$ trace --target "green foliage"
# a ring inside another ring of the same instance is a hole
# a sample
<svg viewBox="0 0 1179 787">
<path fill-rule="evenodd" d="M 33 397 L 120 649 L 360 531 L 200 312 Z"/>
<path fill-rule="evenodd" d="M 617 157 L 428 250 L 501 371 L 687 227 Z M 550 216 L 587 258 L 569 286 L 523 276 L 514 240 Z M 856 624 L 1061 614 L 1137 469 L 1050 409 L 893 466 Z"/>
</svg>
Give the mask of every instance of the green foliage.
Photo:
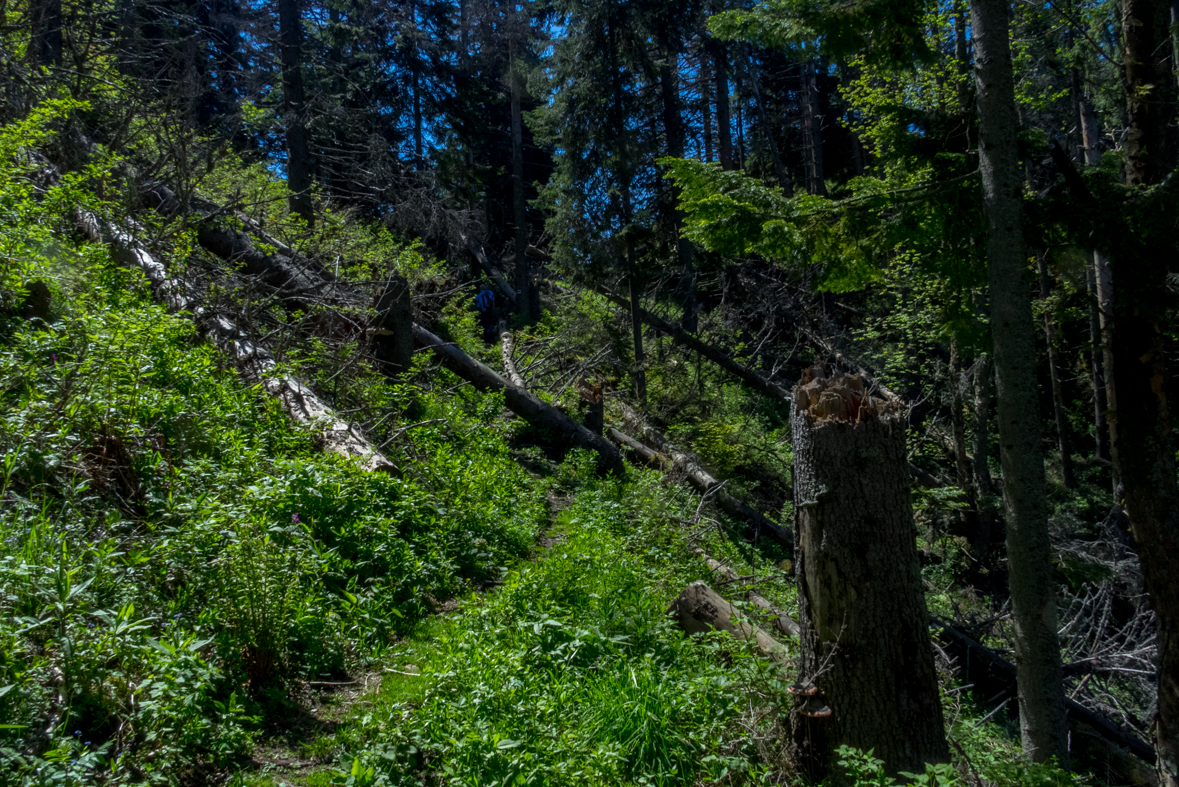
<svg viewBox="0 0 1179 787">
<path fill-rule="evenodd" d="M 751 9 L 728 11 L 712 16 L 709 21 L 709 30 L 721 39 L 751 41 L 767 47 L 797 46 L 818 42 L 828 57 L 845 58 L 861 53 L 872 63 L 886 64 L 893 67 L 904 67 L 928 61 L 932 56 L 922 23 L 929 4 L 920 0 L 905 0 L 899 3 L 874 0 L 808 2 L 804 0 L 765 0 Z"/>
<path fill-rule="evenodd" d="M 837 763 L 846 769 L 848 775 L 856 787 L 892 787 L 896 785 L 909 784 L 921 787 L 955 787 L 960 781 L 953 765 L 947 763 L 927 764 L 925 772 L 920 774 L 902 772 L 903 780 L 895 780 L 885 774 L 883 761 L 874 757 L 871 749 L 866 752 L 847 746 L 841 746 L 836 750 L 841 758 Z"/>
<path fill-rule="evenodd" d="M 491 596 L 469 598 L 459 616 L 433 626 L 397 655 L 398 670 L 387 676 L 380 704 L 362 715 L 342 739 L 348 754 L 340 780 L 362 768 L 376 768 L 376 783 L 416 783 L 439 770 L 453 784 L 694 784 L 698 778 L 741 778 L 757 772 L 763 756 L 751 746 L 744 724 L 761 724 L 742 715 L 747 702 L 782 702 L 785 678 L 726 635 L 686 640 L 663 613 L 668 601 L 699 568 L 679 533 L 668 528 L 664 495 L 652 473 L 624 485 L 595 479 L 585 458 L 575 456 L 560 473 L 582 480 L 578 497 L 560 518 L 555 543 L 538 562 L 520 565 Z"/>
</svg>

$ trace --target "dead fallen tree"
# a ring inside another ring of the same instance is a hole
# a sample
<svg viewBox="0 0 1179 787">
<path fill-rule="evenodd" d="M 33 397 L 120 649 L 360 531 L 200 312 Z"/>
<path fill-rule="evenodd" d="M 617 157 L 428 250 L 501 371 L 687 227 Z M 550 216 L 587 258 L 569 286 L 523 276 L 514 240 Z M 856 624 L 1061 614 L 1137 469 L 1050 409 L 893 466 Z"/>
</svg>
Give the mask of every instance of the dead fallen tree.
<svg viewBox="0 0 1179 787">
<path fill-rule="evenodd" d="M 558 409 L 545 403 L 522 387 L 510 383 L 490 368 L 468 355 L 453 343 L 447 342 L 415 323 L 413 329 L 415 344 L 420 350 L 431 349 L 444 367 L 481 390 L 503 392 L 507 407 L 535 427 L 552 435 L 555 440 L 565 445 L 588 449 L 597 453 L 599 469 L 621 476 L 625 472 L 621 454 L 615 446 L 603 437 L 595 434 Z"/>
<path fill-rule="evenodd" d="M 1066 701 L 1071 731 L 1072 754 L 1096 769 L 1107 780 L 1133 785 L 1151 785 L 1159 783 L 1152 767 L 1156 760 L 1154 747 L 1132 734 L 1124 732 L 1098 714 L 1070 699 Z M 1015 666 L 997 653 L 946 622 L 933 619 L 935 634 L 947 655 L 953 658 L 965 681 L 975 687 L 976 694 L 987 697 L 990 702 L 1007 701 L 1017 696 Z"/>
<path fill-rule="evenodd" d="M 499 325 L 499 330 L 501 342 L 501 352 L 504 368 L 508 378 L 513 384 L 523 389 L 527 387 L 514 362 L 514 341 L 511 332 L 502 320 Z"/>
<path fill-rule="evenodd" d="M 769 519 L 763 514 L 724 490 L 723 483 L 709 473 L 692 457 L 674 447 L 656 430 L 648 425 L 640 415 L 622 401 L 615 399 L 628 429 L 640 435 L 647 445 L 612 427 L 609 432 L 612 439 L 628 448 L 650 465 L 665 470 L 674 469 L 683 473 L 687 481 L 701 494 L 714 500 L 721 509 L 731 516 L 747 523 L 755 535 L 766 534 L 792 550 L 794 543 L 791 530 Z M 656 455 L 664 457 L 666 461 L 659 459 Z"/>
<path fill-rule="evenodd" d="M 730 372 L 751 387 L 770 397 L 789 401 L 789 391 L 753 370 L 739 363 L 729 354 L 714 346 L 702 341 L 678 326 L 668 322 L 648 311 L 640 308 L 637 313 L 641 321 L 670 337 L 677 343 L 696 352 Z M 601 295 L 630 313 L 632 304 L 629 299 L 603 288 L 597 288 Z"/>
<path fill-rule="evenodd" d="M 791 664 L 791 658 L 787 649 L 761 628 L 744 619 L 734 607 L 703 581 L 697 581 L 689 585 L 670 605 L 668 613 L 687 634 L 691 635 L 715 630 L 728 632 L 738 639 L 750 641 L 761 654 L 786 667 Z"/>
<path fill-rule="evenodd" d="M 800 630 L 799 624 L 754 590 L 750 589 L 745 594 L 748 601 L 773 618 L 774 625 L 781 634 L 796 638 L 800 635 Z M 698 547 L 694 552 L 697 556 L 702 558 L 711 569 L 729 583 L 739 583 L 742 579 L 731 567 L 721 563 L 710 556 Z"/>
<path fill-rule="evenodd" d="M 291 419 L 315 429 L 321 438 L 325 450 L 356 461 L 367 470 L 398 474 L 398 468 L 368 442 L 364 434 L 342 419 L 309 388 L 291 377 L 277 373 L 277 363 L 269 353 L 228 318 L 193 304 L 193 298 L 183 283 L 169 276 L 165 265 L 146 249 L 126 230 L 87 211 L 79 210 L 77 214 L 79 231 L 91 242 L 108 244 L 116 262 L 141 270 L 148 280 L 155 296 L 173 313 L 190 309 L 198 326 L 235 365 L 246 379 L 257 384 L 279 401 Z"/>
</svg>

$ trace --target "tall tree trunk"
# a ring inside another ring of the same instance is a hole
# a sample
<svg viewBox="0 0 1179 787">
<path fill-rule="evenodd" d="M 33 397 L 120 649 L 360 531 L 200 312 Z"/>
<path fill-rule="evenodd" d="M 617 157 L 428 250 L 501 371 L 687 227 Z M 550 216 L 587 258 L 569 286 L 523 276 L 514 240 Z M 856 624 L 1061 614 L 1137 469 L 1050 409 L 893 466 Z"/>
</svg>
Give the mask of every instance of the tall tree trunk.
<svg viewBox="0 0 1179 787">
<path fill-rule="evenodd" d="M 1153 248 L 1131 241 L 1113 260 L 1112 348 L 1115 362 L 1111 371 L 1110 422 L 1113 459 L 1123 485 L 1125 506 L 1139 551 L 1145 586 L 1155 612 L 1158 641 L 1158 700 L 1154 726 L 1160 781 L 1163 787 L 1179 786 L 1179 580 L 1179 490 L 1165 389 L 1164 331 L 1168 328 L 1166 274 L 1176 263 L 1174 247 Z M 1159 184 L 1174 164 L 1166 144 L 1175 98 L 1167 36 L 1171 4 L 1165 0 L 1123 0 L 1124 70 L 1127 93 L 1126 173 L 1129 185 L 1147 187 Z"/>
<path fill-rule="evenodd" d="M 896 404 L 866 397 L 861 378 L 841 375 L 828 380 L 810 370 L 796 389 L 792 420 L 797 569 L 801 652 L 796 696 L 801 700 L 792 716 L 795 742 L 804 772 L 816 782 L 833 771 L 839 745 L 873 749 L 891 775 L 901 770 L 923 772 L 925 763 L 949 760 L 918 558 L 906 459 L 904 418 Z"/>
<path fill-rule="evenodd" d="M 1056 345 L 1056 328 L 1050 308 L 1051 282 L 1044 253 L 1037 254 L 1041 296 L 1044 303 L 1043 319 L 1047 346 L 1050 377 L 1053 399 L 1054 418 L 1057 431 L 1058 446 L 1061 456 L 1062 474 L 1064 486 L 1069 490 L 1077 488 L 1071 452 L 1071 433 L 1067 418 L 1062 385 L 1059 351 Z"/>
<path fill-rule="evenodd" d="M 1086 268 L 1086 280 L 1091 351 L 1090 355 L 1091 381 L 1094 394 L 1095 454 L 1100 459 L 1110 460 L 1108 436 L 1106 379 L 1107 374 L 1103 358 L 1105 353 L 1101 326 L 1102 320 L 1101 300 L 1098 285 L 1098 271 L 1102 270 L 1102 276 L 1111 281 L 1108 272 L 1109 265 L 1107 256 L 1096 250 L 1092 250 L 1090 263 Z M 1079 76 L 1073 89 L 1081 135 L 1083 161 L 1086 166 L 1095 166 L 1100 160 L 1099 140 L 1100 134 L 1096 114 L 1081 90 Z"/>
<path fill-rule="evenodd" d="M 1006 516 L 1009 581 L 1014 616 L 1021 734 L 1025 753 L 1038 762 L 1054 757 L 1066 764 L 1068 756 L 1066 719 L 1046 507 L 1035 367 L 1034 325 L 1022 232 L 1022 181 L 1016 138 L 1019 123 L 1015 100 L 1006 0 L 971 0 L 979 121 L 980 155 L 985 212 L 988 224 L 987 253 L 998 401 L 997 411 Z"/>
<path fill-rule="evenodd" d="M 967 151 L 977 150 L 977 130 L 974 120 L 975 92 L 972 79 L 970 79 L 971 63 L 967 32 L 967 3 L 963 0 L 955 0 L 954 7 L 955 53 L 956 66 L 961 80 L 958 91 L 959 110 L 965 127 L 963 132 Z"/>
<path fill-rule="evenodd" d="M 808 60 L 801 64 L 801 85 L 803 93 L 802 107 L 803 111 L 804 136 L 807 145 L 806 158 L 807 191 L 812 194 L 826 196 L 824 177 L 821 131 L 822 119 L 818 106 L 819 100 L 815 70 L 818 60 Z"/>
<path fill-rule="evenodd" d="M 974 420 L 972 436 L 973 470 L 975 492 L 978 509 L 977 531 L 969 538 L 979 563 L 986 564 L 989 556 L 994 520 L 994 510 L 991 502 L 994 494 L 989 467 L 992 364 L 989 356 L 985 352 L 977 359 L 974 369 Z"/>
<path fill-rule="evenodd" d="M 978 529 L 977 520 L 978 508 L 972 469 L 967 452 L 963 391 L 963 376 L 957 338 L 952 338 L 950 348 L 949 380 L 951 393 L 951 423 L 954 441 L 956 480 L 966 499 L 967 506 L 964 512 L 964 522 L 971 539 Z"/>
<path fill-rule="evenodd" d="M 664 41 L 662 46 L 664 59 L 660 69 L 660 80 L 663 108 L 663 115 L 667 154 L 672 157 L 684 158 L 684 134 L 681 114 L 676 62 L 677 55 L 668 42 Z M 675 241 L 680 265 L 680 292 L 682 307 L 681 327 L 690 332 L 696 332 L 698 327 L 696 280 L 691 243 L 679 233 L 683 225 L 683 213 L 678 207 L 679 190 L 674 188 L 667 198 L 673 207 L 672 221 L 676 237 Z"/>
<path fill-rule="evenodd" d="M 781 188 L 787 197 L 793 196 L 793 183 L 785 167 L 776 142 L 773 136 L 772 129 L 764 102 L 754 62 L 746 50 L 744 54 L 747 72 L 753 95 L 760 126 L 772 159 L 775 169 L 775 174 Z"/>
<path fill-rule="evenodd" d="M 56 66 L 61 65 L 64 47 L 64 20 L 62 0 L 37 0 L 30 3 L 30 13 L 32 20 L 32 48 L 35 64 L 39 66 Z"/>
<path fill-rule="evenodd" d="M 728 170 L 734 169 L 730 111 L 727 53 L 724 45 L 710 38 L 710 44 L 715 72 L 715 88 L 718 158 L 723 169 Z"/>
<path fill-rule="evenodd" d="M 515 259 L 514 284 L 517 293 L 516 303 L 518 315 L 525 321 L 530 320 L 531 288 L 530 264 L 527 256 L 528 234 L 526 211 L 523 152 L 523 123 L 521 105 L 521 88 L 517 57 L 518 44 L 514 36 L 510 43 L 509 76 L 511 85 L 512 166 Z"/>
<path fill-rule="evenodd" d="M 703 130 L 703 150 L 705 163 L 711 163 L 713 156 L 712 121 L 708 59 L 707 55 L 701 51 L 698 64 Z"/>
<path fill-rule="evenodd" d="M 634 354 L 634 374 L 636 398 L 640 405 L 645 407 L 646 399 L 645 354 L 642 333 L 642 310 L 640 302 L 640 291 L 632 243 L 628 242 L 627 255 L 627 266 L 629 270 L 629 292 Z"/>
<path fill-rule="evenodd" d="M 311 196 L 311 165 L 305 118 L 305 101 L 301 55 L 302 33 L 301 16 L 298 0 L 279 0 L 278 5 L 283 93 L 283 104 L 287 149 L 287 174 L 290 211 L 305 220 L 309 226 L 315 222 Z"/>
</svg>

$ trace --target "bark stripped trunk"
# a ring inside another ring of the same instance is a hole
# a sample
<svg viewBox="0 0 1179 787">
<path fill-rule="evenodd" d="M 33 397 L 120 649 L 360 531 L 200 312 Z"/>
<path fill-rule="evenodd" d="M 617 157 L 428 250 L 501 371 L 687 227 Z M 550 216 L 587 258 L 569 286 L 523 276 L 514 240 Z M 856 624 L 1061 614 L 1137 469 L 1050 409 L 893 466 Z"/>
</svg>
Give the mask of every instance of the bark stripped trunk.
<svg viewBox="0 0 1179 787">
<path fill-rule="evenodd" d="M 1022 179 L 1016 139 L 1019 123 L 1015 100 L 1006 0 L 971 0 L 979 121 L 980 157 L 985 212 L 988 222 L 987 253 L 998 401 L 997 410 L 1006 513 L 1009 580 L 1015 626 L 1021 732 L 1024 752 L 1038 762 L 1055 756 L 1062 764 L 1068 761 L 1067 730 L 1046 509 L 1035 367 L 1034 325 L 1022 232 Z"/>
<path fill-rule="evenodd" d="M 633 249 L 628 242 L 627 265 L 630 270 L 629 281 L 629 304 L 632 329 L 632 336 L 634 356 L 634 378 L 636 399 L 641 406 L 645 406 L 646 398 L 645 352 L 642 334 L 642 328 L 644 313 L 640 305 L 640 295 L 633 256 Z"/>
<path fill-rule="evenodd" d="M 1056 345 L 1056 327 L 1050 310 L 1051 282 L 1044 253 L 1037 254 L 1041 298 L 1044 303 L 1044 327 L 1046 339 L 1050 377 L 1053 399 L 1053 408 L 1058 440 L 1064 486 L 1070 490 L 1076 488 L 1075 472 L 1071 452 L 1071 431 L 1068 423 L 1062 384 L 1059 351 Z"/>
<path fill-rule="evenodd" d="M 302 74 L 302 37 L 301 16 L 298 0 L 279 0 L 278 7 L 283 98 L 283 111 L 286 137 L 287 159 L 286 164 L 290 211 L 305 220 L 310 227 L 314 224 L 314 213 L 311 198 L 311 165 L 305 115 L 305 95 Z"/>
<path fill-rule="evenodd" d="M 732 605 L 701 580 L 688 586 L 670 605 L 667 613 L 689 634 L 697 634 L 715 630 L 728 632 L 738 639 L 751 641 L 754 647 L 763 655 L 772 659 L 785 667 L 790 665 L 791 661 L 788 650 L 762 629 L 744 619 Z"/>
<path fill-rule="evenodd" d="M 792 533 L 740 500 L 723 490 L 723 483 L 710 474 L 691 457 L 672 446 L 657 432 L 643 422 L 637 414 L 622 405 L 627 428 L 632 429 L 655 448 L 651 447 L 616 429 L 610 428 L 607 432 L 611 440 L 629 450 L 633 456 L 638 456 L 647 466 L 664 471 L 675 470 L 683 474 L 688 483 L 702 495 L 711 498 L 721 509 L 734 518 L 746 522 L 749 527 L 748 534 L 751 540 L 757 541 L 761 534 L 767 534 L 788 548 L 793 548 L 794 542 Z"/>
<path fill-rule="evenodd" d="M 278 365 L 268 351 L 225 316 L 213 313 L 193 303 L 184 283 L 170 277 L 164 264 L 139 243 L 130 233 L 86 211 L 79 211 L 79 227 L 87 240 L 109 244 L 116 262 L 141 269 L 150 283 L 154 296 L 172 312 L 191 310 L 198 326 L 224 354 L 228 356 L 251 384 L 260 384 L 265 391 L 277 399 L 291 419 L 317 431 L 325 450 L 355 461 L 368 471 L 398 474 L 400 470 L 374 447 L 361 432 L 339 416 L 308 387 L 293 378 L 275 373 Z"/>
<path fill-rule="evenodd" d="M 772 619 L 773 624 L 780 634 L 795 638 L 800 636 L 801 630 L 798 623 L 776 607 L 767 599 L 754 590 L 748 589 L 745 595 L 746 599 Z M 722 577 L 728 583 L 735 584 L 741 582 L 741 578 L 734 569 L 714 559 L 702 550 L 697 548 L 693 550 L 696 555 L 704 560 L 711 570 Z"/>
<path fill-rule="evenodd" d="M 792 421 L 800 624 L 802 649 L 798 682 L 805 692 L 816 688 L 832 715 L 815 719 L 804 712 L 793 715 L 794 739 L 804 771 L 815 781 L 833 773 L 839 744 L 874 750 L 891 775 L 901 771 L 924 772 L 924 763 L 949 760 L 920 573 L 906 467 L 905 419 L 896 405 L 868 397 L 859 378 L 849 375 L 828 379 L 810 371 L 796 390 Z"/>
</svg>

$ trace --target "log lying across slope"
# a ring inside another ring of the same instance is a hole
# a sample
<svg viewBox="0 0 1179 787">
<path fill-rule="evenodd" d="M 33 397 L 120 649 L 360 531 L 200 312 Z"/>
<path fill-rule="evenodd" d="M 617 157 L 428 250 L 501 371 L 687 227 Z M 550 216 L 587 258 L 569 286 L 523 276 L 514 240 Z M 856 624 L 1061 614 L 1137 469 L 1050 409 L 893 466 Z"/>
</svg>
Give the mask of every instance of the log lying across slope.
<svg viewBox="0 0 1179 787">
<path fill-rule="evenodd" d="M 601 469 L 623 475 L 625 471 L 621 455 L 615 446 L 522 388 L 512 384 L 483 364 L 472 358 L 452 343 L 446 342 L 415 323 L 412 328 L 415 347 L 434 350 L 445 367 L 482 390 L 503 391 L 508 408 L 535 427 L 551 434 L 555 440 L 565 445 L 590 449 L 598 453 L 598 464 Z M 356 306 L 372 302 L 364 294 L 337 279 L 325 268 L 314 261 L 283 254 L 266 254 L 260 251 L 245 233 L 222 230 L 201 225 L 198 229 L 198 241 L 206 250 L 227 261 L 244 262 L 248 271 L 253 270 L 294 305 L 320 305 L 327 297 L 332 302 Z M 167 205 L 167 199 L 158 199 L 156 204 Z"/>
<path fill-rule="evenodd" d="M 288 376 L 276 373 L 276 363 L 268 351 L 226 317 L 192 304 L 192 299 L 185 284 L 168 276 L 166 267 L 126 230 L 87 211 L 79 210 L 77 215 L 79 228 L 88 241 L 108 244 L 116 262 L 143 270 L 156 296 L 172 313 L 190 309 L 198 326 L 251 382 L 259 384 L 279 401 L 291 419 L 317 429 L 326 451 L 358 461 L 366 470 L 395 473 L 399 471 L 358 429 L 342 419 L 307 386 Z"/>
<path fill-rule="evenodd" d="M 621 454 L 616 447 L 604 438 L 594 433 L 558 409 L 547 404 L 523 388 L 511 383 L 452 343 L 445 341 L 419 325 L 413 324 L 414 344 L 420 349 L 433 350 L 443 366 L 482 390 L 503 392 L 508 408 L 535 427 L 550 432 L 558 442 L 569 446 L 589 449 L 597 452 L 599 469 L 621 476 L 625 472 Z"/>
<path fill-rule="evenodd" d="M 790 396 L 788 391 L 755 371 L 739 363 L 721 349 L 702 341 L 679 327 L 660 318 L 647 310 L 639 309 L 639 316 L 642 321 L 669 336 L 676 342 L 696 352 L 730 372 L 751 387 L 770 397 L 789 401 Z M 598 292 L 604 297 L 630 312 L 631 306 L 630 300 L 601 287 Z"/>
<path fill-rule="evenodd" d="M 627 427 L 640 436 L 647 445 L 612 427 L 608 432 L 615 441 L 631 449 L 649 464 L 657 466 L 665 462 L 660 456 L 666 458 L 665 470 L 672 468 L 683 472 L 689 483 L 703 495 L 711 496 L 726 513 L 749 524 L 755 535 L 762 533 L 767 534 L 787 547 L 793 549 L 794 543 L 791 530 L 776 523 L 723 489 L 723 484 L 703 468 L 689 455 L 675 448 L 656 430 L 648 425 L 640 415 L 622 401 L 615 400 L 621 411 Z"/>
<path fill-rule="evenodd" d="M 748 590 L 745 598 L 772 618 L 775 626 L 781 634 L 796 638 L 801 634 L 799 624 L 775 606 L 767 599 L 760 594 L 753 590 Z M 719 562 L 701 550 L 696 548 L 695 554 L 705 560 L 706 564 L 716 573 L 730 583 L 738 583 L 741 579 L 732 568 Z"/>
<path fill-rule="evenodd" d="M 791 662 L 789 652 L 785 647 L 762 629 L 744 619 L 732 605 L 704 582 L 697 581 L 688 586 L 672 603 L 667 611 L 687 634 L 696 634 L 714 630 L 730 632 L 736 638 L 751 641 L 762 654 L 787 667 Z"/>
<path fill-rule="evenodd" d="M 1154 748 L 1136 736 L 1123 732 L 1103 717 L 1070 699 L 1067 703 L 1073 754 L 1084 757 L 1090 764 L 1106 768 L 1122 782 L 1135 785 L 1158 784 L 1152 768 L 1155 758 Z M 933 619 L 935 634 L 963 672 L 963 677 L 984 694 L 1000 693 L 994 696 L 1016 697 L 1016 667 L 1000 655 L 947 623 Z"/>
</svg>

